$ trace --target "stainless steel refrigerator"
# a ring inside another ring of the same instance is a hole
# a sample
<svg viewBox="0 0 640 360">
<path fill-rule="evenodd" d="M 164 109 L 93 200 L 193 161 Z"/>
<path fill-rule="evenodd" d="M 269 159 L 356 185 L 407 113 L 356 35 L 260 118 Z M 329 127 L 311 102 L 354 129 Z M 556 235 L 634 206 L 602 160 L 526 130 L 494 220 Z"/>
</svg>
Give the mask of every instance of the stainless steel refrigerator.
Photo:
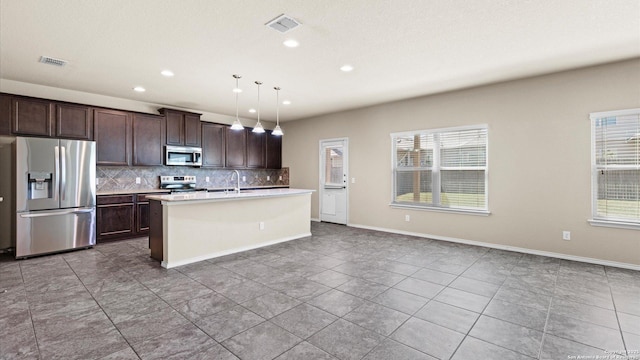
<svg viewBox="0 0 640 360">
<path fill-rule="evenodd" d="M 96 208 L 96 153 L 95 142 L 57 139 L 17 137 L 15 143 L 15 164 L 16 252 L 16 259 L 30 256 L 92 246 L 96 243 Z"/>
</svg>

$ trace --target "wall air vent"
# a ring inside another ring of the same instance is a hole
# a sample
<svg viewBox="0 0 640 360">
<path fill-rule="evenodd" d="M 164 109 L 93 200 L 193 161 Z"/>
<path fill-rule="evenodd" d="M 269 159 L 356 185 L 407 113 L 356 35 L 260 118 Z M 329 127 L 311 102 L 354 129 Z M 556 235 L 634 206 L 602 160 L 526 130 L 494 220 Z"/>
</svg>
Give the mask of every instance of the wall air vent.
<svg viewBox="0 0 640 360">
<path fill-rule="evenodd" d="M 300 24 L 298 21 L 289 16 L 282 14 L 270 21 L 265 24 L 267 26 L 281 33 L 286 33 L 291 30 L 299 26 Z"/>
<path fill-rule="evenodd" d="M 46 64 L 48 64 L 61 67 L 66 65 L 68 62 L 65 60 L 58 59 L 46 56 L 41 56 L 39 62 Z"/>
</svg>

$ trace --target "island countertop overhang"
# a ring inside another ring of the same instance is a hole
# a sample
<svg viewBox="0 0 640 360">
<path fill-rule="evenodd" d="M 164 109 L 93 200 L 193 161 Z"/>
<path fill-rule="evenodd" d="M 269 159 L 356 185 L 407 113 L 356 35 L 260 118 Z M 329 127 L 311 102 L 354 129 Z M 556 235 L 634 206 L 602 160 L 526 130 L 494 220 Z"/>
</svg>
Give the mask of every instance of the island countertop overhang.
<svg viewBox="0 0 640 360">
<path fill-rule="evenodd" d="M 316 190 L 308 189 L 275 188 L 277 189 L 251 190 L 246 190 L 239 193 L 231 192 L 202 192 L 184 193 L 161 195 L 147 195 L 148 199 L 161 201 L 163 205 L 177 205 L 191 203 L 230 201 L 263 198 L 293 196 L 312 193 Z"/>
</svg>

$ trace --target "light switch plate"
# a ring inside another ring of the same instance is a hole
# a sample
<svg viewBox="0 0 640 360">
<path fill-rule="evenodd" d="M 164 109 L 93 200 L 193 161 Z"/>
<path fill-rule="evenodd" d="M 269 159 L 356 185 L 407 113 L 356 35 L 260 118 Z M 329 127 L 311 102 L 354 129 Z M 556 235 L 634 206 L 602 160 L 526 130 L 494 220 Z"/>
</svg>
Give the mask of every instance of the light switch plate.
<svg viewBox="0 0 640 360">
<path fill-rule="evenodd" d="M 141 184 L 141 179 L 140 177 L 136 177 L 135 179 L 135 183 L 137 184 Z"/>
<path fill-rule="evenodd" d="M 246 176 L 242 176 L 242 181 L 245 182 L 246 182 Z"/>
<path fill-rule="evenodd" d="M 210 182 L 210 177 L 208 176 L 206 176 L 205 179 L 206 182 Z"/>
</svg>

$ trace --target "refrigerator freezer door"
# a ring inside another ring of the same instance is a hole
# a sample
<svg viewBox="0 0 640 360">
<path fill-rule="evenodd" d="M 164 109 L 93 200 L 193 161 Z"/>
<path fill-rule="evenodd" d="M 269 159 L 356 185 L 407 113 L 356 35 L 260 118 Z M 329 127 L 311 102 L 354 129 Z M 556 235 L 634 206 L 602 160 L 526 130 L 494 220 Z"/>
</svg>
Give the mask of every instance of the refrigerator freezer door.
<svg viewBox="0 0 640 360">
<path fill-rule="evenodd" d="M 95 208 L 79 208 L 48 211 L 38 211 L 18 213 L 16 217 L 16 258 L 21 258 L 33 255 L 45 254 L 65 250 L 94 246 L 96 241 L 95 226 Z"/>
<path fill-rule="evenodd" d="M 95 206 L 96 192 L 96 186 L 95 182 L 96 174 L 96 151 L 95 142 L 90 141 L 60 140 L 60 208 L 90 207 Z"/>
<path fill-rule="evenodd" d="M 16 142 L 16 212 L 59 208 L 59 199 L 58 195 L 59 183 L 59 156 L 55 156 L 59 153 L 59 139 L 54 139 L 17 137 Z"/>
</svg>

